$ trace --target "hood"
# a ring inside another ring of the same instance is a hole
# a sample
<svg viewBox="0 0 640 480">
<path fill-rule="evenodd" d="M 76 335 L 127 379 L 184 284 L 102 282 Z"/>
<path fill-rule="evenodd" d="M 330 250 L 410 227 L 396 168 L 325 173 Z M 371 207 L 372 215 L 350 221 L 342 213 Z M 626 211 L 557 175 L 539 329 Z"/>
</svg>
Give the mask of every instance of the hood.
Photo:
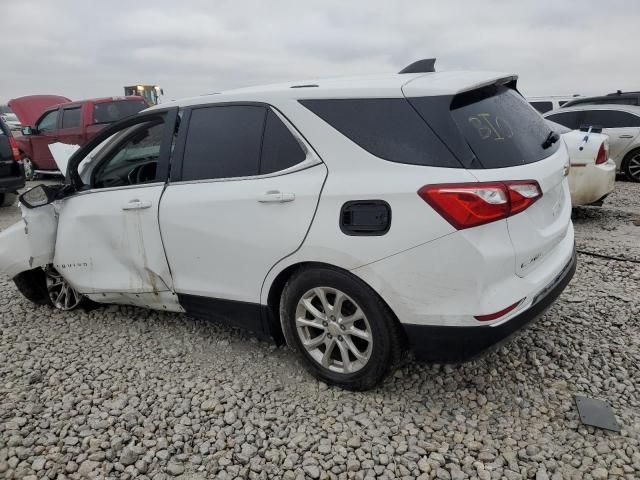
<svg viewBox="0 0 640 480">
<path fill-rule="evenodd" d="M 31 95 L 10 100 L 8 104 L 11 109 L 17 116 L 23 126 L 27 126 L 34 127 L 36 122 L 45 110 L 52 106 L 72 101 L 65 97 L 53 95 Z"/>
</svg>

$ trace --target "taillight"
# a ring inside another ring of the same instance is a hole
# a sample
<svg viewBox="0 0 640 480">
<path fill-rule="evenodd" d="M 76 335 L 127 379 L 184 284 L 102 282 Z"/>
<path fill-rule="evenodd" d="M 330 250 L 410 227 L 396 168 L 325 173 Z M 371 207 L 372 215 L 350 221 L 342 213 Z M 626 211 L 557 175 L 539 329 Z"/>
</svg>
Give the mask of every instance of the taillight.
<svg viewBox="0 0 640 480">
<path fill-rule="evenodd" d="M 509 217 L 526 209 L 543 195 L 538 183 L 534 179 L 524 181 L 512 181 L 469 183 L 427 185 L 418 190 L 418 195 L 425 201 L 454 227 L 458 230 L 474 227 Z"/>
<path fill-rule="evenodd" d="M 605 142 L 603 142 L 600 146 L 595 162 L 597 165 L 600 164 L 607 162 L 608 158 L 608 154 L 607 149 L 605 146 Z"/>
<path fill-rule="evenodd" d="M 20 158 L 20 154 L 17 143 L 14 138 L 11 135 L 9 138 L 9 145 L 10 145 L 14 160 L 19 162 Z"/>
</svg>

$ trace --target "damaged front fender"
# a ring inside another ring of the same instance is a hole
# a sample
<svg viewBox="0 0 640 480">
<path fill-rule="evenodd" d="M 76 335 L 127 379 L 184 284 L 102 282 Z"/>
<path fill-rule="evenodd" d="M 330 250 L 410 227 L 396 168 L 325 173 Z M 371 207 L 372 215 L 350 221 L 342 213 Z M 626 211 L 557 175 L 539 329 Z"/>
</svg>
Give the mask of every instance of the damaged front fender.
<svg viewBox="0 0 640 480">
<path fill-rule="evenodd" d="M 55 204 L 50 204 L 38 208 L 30 209 L 22 205 L 22 220 L 0 232 L 0 271 L 11 278 L 24 271 L 46 266 L 52 262 L 54 257 L 58 220 Z"/>
</svg>

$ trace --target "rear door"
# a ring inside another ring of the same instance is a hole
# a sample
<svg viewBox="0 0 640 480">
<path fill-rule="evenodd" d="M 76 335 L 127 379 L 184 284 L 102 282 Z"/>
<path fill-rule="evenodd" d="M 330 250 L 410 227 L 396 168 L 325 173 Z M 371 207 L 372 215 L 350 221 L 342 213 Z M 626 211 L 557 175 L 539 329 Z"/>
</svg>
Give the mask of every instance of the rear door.
<svg viewBox="0 0 640 480">
<path fill-rule="evenodd" d="M 472 156 L 464 162 L 470 167 L 468 171 L 480 181 L 521 180 L 536 180 L 542 191 L 542 197 L 525 210 L 506 219 L 515 254 L 515 271 L 517 275 L 523 276 L 540 264 L 555 248 L 566 235 L 571 222 L 571 207 L 568 183 L 565 175 L 568 171 L 568 156 L 564 145 L 561 140 L 546 145 L 545 141 L 551 130 L 543 118 L 513 89 L 506 86 L 492 85 L 462 93 L 445 100 L 453 124 L 447 127 L 451 147 L 456 143 L 454 132 L 463 141 L 455 147 L 460 153 L 469 148 Z M 431 100 L 418 101 L 410 99 L 427 120 L 434 114 L 429 109 Z M 434 126 L 437 132 L 446 123 L 439 119 L 440 125 Z M 445 112 L 440 112 L 440 119 Z"/>
<path fill-rule="evenodd" d="M 602 133 L 609 135 L 610 145 L 610 155 L 616 162 L 619 165 L 629 145 L 638 135 L 640 131 L 640 117 L 628 112 L 613 110 L 587 110 L 584 112 L 583 125 L 588 126 L 599 126 L 603 127 Z"/>
<path fill-rule="evenodd" d="M 288 121 L 277 111 L 265 105 L 230 104 L 218 106 L 212 105 L 185 110 L 182 121 L 188 128 L 182 129 L 172 164 L 171 180 L 163 196 L 160 208 L 160 226 L 176 292 L 187 311 L 197 309 L 197 305 L 208 305 L 212 299 L 234 301 L 233 305 L 258 304 L 263 281 L 273 265 L 296 250 L 302 243 L 312 220 L 327 171 L 325 166 Z M 245 326 L 252 327 L 251 320 Z"/>
<path fill-rule="evenodd" d="M 60 128 L 58 136 L 58 140 L 62 143 L 74 145 L 83 145 L 83 139 L 82 116 L 83 110 L 82 105 L 75 105 L 68 107 L 62 107 L 61 116 Z"/>
</svg>

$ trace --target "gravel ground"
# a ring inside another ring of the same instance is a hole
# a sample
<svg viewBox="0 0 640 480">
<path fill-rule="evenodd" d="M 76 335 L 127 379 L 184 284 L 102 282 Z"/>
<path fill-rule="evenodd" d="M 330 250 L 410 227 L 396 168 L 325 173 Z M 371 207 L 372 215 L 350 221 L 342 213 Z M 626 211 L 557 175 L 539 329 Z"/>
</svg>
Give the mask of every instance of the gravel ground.
<svg viewBox="0 0 640 480">
<path fill-rule="evenodd" d="M 464 366 L 423 365 L 410 362 L 373 392 L 351 393 L 316 382 L 301 369 L 290 351 L 257 340 L 244 332 L 176 315 L 115 306 L 63 314 L 47 307 L 35 307 L 22 298 L 9 280 L 0 280 L 0 478 L 341 478 L 538 479 L 640 477 L 640 264 L 580 254 L 577 274 L 568 288 L 541 321 L 499 351 Z M 640 185 L 618 181 L 616 194 L 601 208 L 582 208 L 574 212 L 578 247 L 589 252 L 640 259 L 640 228 L 632 222 L 640 215 Z M 622 428 L 619 434 L 582 426 L 572 398 L 575 393 L 609 401 Z M 16 208 L 0 212 L 0 226 L 15 222 Z"/>
</svg>

